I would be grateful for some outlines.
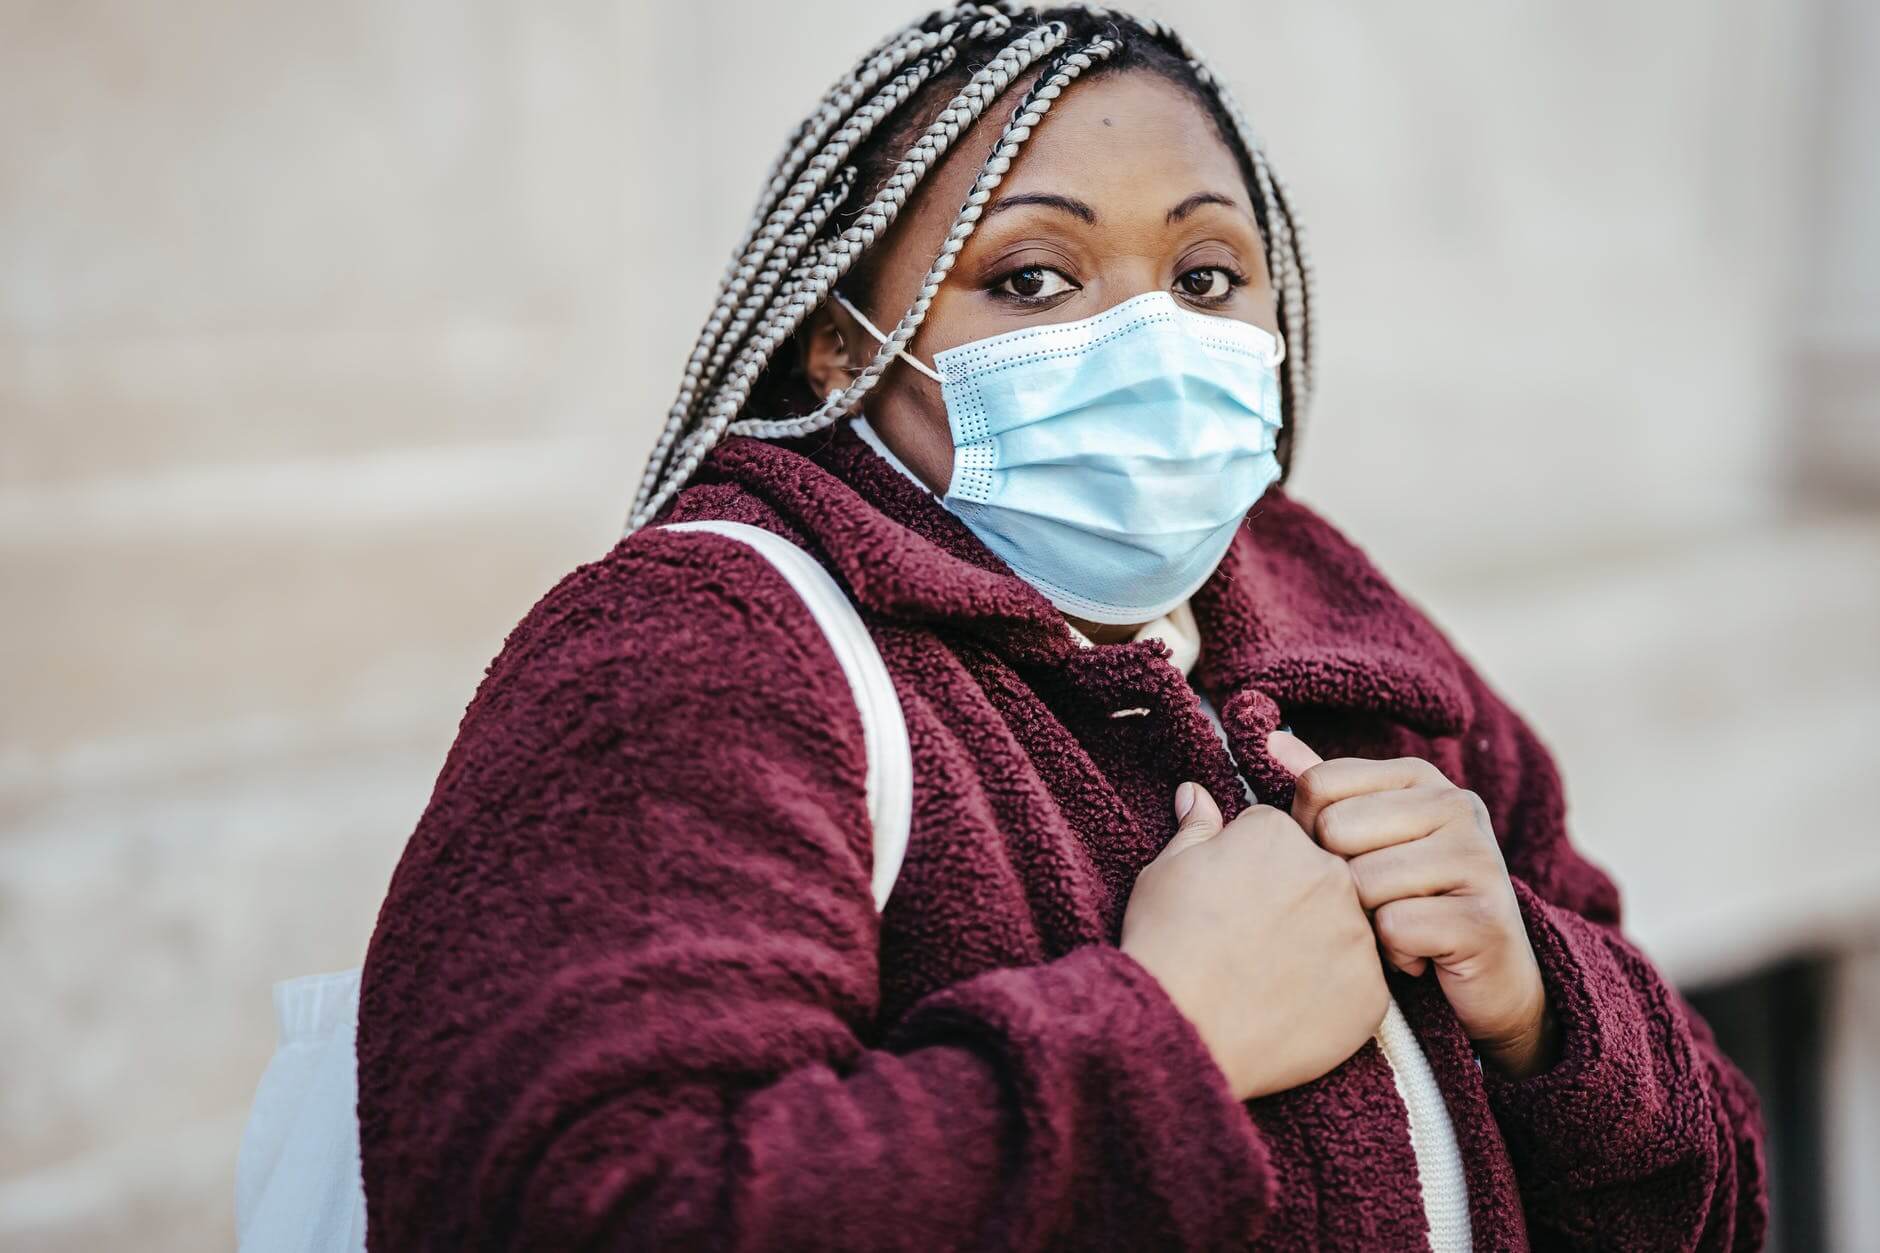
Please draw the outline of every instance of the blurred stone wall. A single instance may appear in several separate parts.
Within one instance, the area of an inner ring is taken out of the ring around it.
[[[776,146],[846,61],[913,6],[335,0],[328,4],[0,0],[0,814],[0,1063],[0,1248],[192,1250],[229,1245],[234,1146],[272,1037],[270,983],[359,961],[385,884],[476,682],[507,631],[558,575],[609,547],[724,261]],[[1303,441],[1297,490],[1352,533],[1530,716],[1564,763],[1579,839],[1621,877],[1637,932],[1680,977],[1703,981],[1810,947],[1867,950],[1880,893],[1880,844],[1864,789],[1880,765],[1880,440],[1880,176],[1875,157],[1880,20],[1857,0],[1684,0],[1403,7],[1332,0],[1186,0],[1148,9],[1179,22],[1236,84],[1304,208],[1322,278],[1320,400]],[[1872,1095],[1879,1035],[1870,960],[1847,977],[1836,1081]],[[1873,1121],[1840,1124],[1846,1172],[1875,1169]],[[1871,1201],[1843,1206],[1843,1236],[1880,1235]]]

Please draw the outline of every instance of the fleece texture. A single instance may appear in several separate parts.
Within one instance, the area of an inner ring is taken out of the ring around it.
[[[861,724],[839,667],[808,611],[763,557],[726,537],[645,527],[550,590],[515,629],[475,695],[384,902],[365,966],[359,1038],[362,1152],[371,1250],[774,1249],[1419,1249],[1427,1238],[1404,1106],[1374,1042],[1317,1082],[1243,1105],[1158,981],[1115,945],[1133,878],[1174,833],[1173,792],[1184,778],[1204,783],[1229,817],[1244,808],[1241,771],[1263,802],[1289,805],[1292,779],[1263,746],[1282,718],[1325,756],[1424,756],[1488,804],[1562,1030],[1559,1064],[1524,1082],[1483,1073],[1432,977],[1392,983],[1443,1091],[1464,1160],[1477,1247],[1670,1250],[1758,1248],[1766,1212],[1756,1100],[1700,1021],[1621,933],[1614,885],[1569,844],[1561,784],[1546,748],[1439,632],[1329,523],[1276,487],[1257,505],[1193,605],[1203,652],[1186,678],[1160,638],[1084,648],[1053,606],[845,426],[794,441],[723,440],[659,521],[718,518],[757,524],[805,546],[847,588],[879,646],[905,709],[916,776],[911,849],[885,913],[872,909]],[[1196,700],[1199,688],[1221,713],[1225,744]]]

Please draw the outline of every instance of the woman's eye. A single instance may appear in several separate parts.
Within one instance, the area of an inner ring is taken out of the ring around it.
[[[1224,300],[1231,292],[1236,284],[1236,276],[1223,267],[1201,267],[1185,272],[1176,282],[1183,295],[1198,300]]]
[[[1038,301],[1047,300],[1073,289],[1075,285],[1057,271],[1043,266],[1027,266],[1005,275],[995,286],[994,291],[1025,301]]]

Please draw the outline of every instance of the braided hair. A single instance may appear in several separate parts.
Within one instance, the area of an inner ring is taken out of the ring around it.
[[[783,440],[813,434],[856,412],[896,355],[911,339],[1023,143],[1073,81],[1128,69],[1151,71],[1185,89],[1202,106],[1241,167],[1261,233],[1288,353],[1281,367],[1282,402],[1287,416],[1276,454],[1289,469],[1294,435],[1312,388],[1313,315],[1310,265],[1288,195],[1231,95],[1205,63],[1167,25],[1090,5],[1035,8],[1002,2],[941,9],[893,34],[858,61],[793,133],[765,180],[763,192],[688,361],[678,392],[646,466],[626,529],[629,534],[657,516],[727,432]],[[894,223],[918,184],[1014,82],[1034,77],[1012,111],[911,304],[871,360],[844,388],[825,398],[813,394],[802,374],[795,335],[846,278],[859,291],[870,285],[869,250]],[[945,106],[925,121],[926,110],[944,95]]]

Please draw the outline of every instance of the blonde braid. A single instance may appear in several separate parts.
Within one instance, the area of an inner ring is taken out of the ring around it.
[[[763,237],[767,227],[778,218],[787,192],[797,186],[804,163],[822,148],[830,133],[866,93],[910,59],[950,42],[961,29],[955,22],[929,34],[918,22],[893,36],[842,79],[804,125],[802,137],[788,148],[771,172],[743,242],[734,253],[714,307],[689,357],[678,395],[668,413],[668,419],[644,473],[637,498],[643,499],[653,489],[673,444],[689,420],[707,368],[718,353],[718,340],[770,246]],[[788,223],[776,227],[779,236]]]
[[[994,189],[1001,183],[1017,152],[1068,84],[1097,61],[1107,58],[1116,47],[1114,40],[1098,39],[1058,59],[1043,75],[1017,107],[992,155],[986,161],[913,303],[861,373],[845,389],[806,416],[769,422],[751,420],[731,428],[737,432],[769,437],[802,435],[814,432],[853,412],[916,332],[944,280],[976,226]]]
[[[1171,28],[1157,23],[1154,33],[1186,60],[1203,87],[1214,95],[1233,125],[1239,142],[1249,157],[1255,177],[1254,195],[1259,199],[1269,273],[1278,295],[1282,328],[1288,338],[1288,360],[1282,367],[1285,382],[1284,411],[1289,415],[1288,428],[1296,436],[1298,418],[1309,407],[1312,383],[1313,315],[1311,266],[1304,254],[1301,229],[1261,143],[1233,93],[1205,61]]]
[[[909,150],[895,172],[852,227],[817,256],[814,263],[798,276],[800,282],[786,285],[783,306],[759,326],[707,398],[705,421],[691,432],[670,459],[677,464],[666,473],[657,490],[638,502],[627,528],[631,531],[650,519],[690,476],[748,398],[752,387],[779,344],[791,337],[861,254],[895,218],[914,186],[933,168],[948,148],[1033,61],[1055,48],[1064,38],[1062,25],[1041,27],[1012,42],[976,74]],[[987,28],[1003,33],[1005,16],[995,15],[999,24]]]
[[[840,164],[856,144],[864,140],[887,115],[907,100],[933,74],[951,63],[955,54],[949,47],[938,56],[921,62],[903,72],[847,122],[812,163],[812,170],[776,211],[772,219],[788,232],[777,240],[800,238],[795,248],[764,258],[762,273],[775,277],[796,265],[803,249],[809,246],[831,212],[845,199],[855,174],[853,167]],[[734,349],[743,343],[752,321],[767,307],[770,291],[758,296],[758,284],[752,284],[735,317],[714,346],[711,358],[700,376],[700,385],[707,389],[718,386],[725,363]],[[832,169],[842,192],[819,213],[814,210],[828,196],[826,192],[814,202],[810,212],[799,214],[803,193],[827,179]],[[738,290],[750,257],[761,256],[766,243],[747,252],[747,265],[733,275],[726,292]]]

